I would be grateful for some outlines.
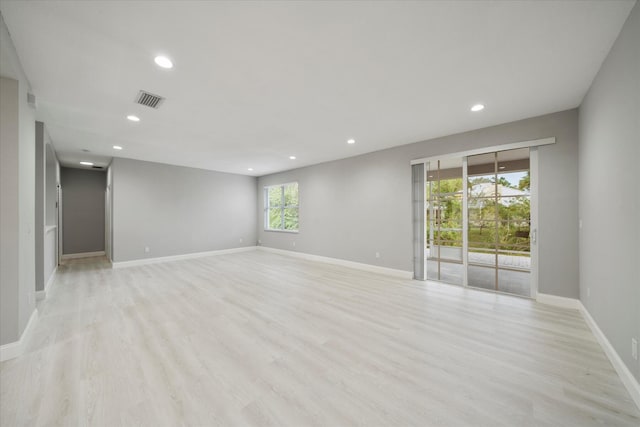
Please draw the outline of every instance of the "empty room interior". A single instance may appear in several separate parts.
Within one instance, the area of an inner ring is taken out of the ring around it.
[[[479,1],[0,1],[0,426],[640,426],[640,191],[635,186],[640,155],[640,6],[635,0]]]

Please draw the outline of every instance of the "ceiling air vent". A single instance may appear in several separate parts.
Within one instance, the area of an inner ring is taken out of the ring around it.
[[[98,169],[102,170],[104,168],[101,166],[95,166],[95,165],[91,167],[94,169]]]
[[[156,109],[162,104],[165,98],[145,91],[140,90],[135,100],[136,103]]]

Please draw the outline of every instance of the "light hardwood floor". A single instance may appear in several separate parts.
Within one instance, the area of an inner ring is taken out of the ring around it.
[[[171,426],[186,425],[363,426],[428,426],[432,425],[541,426],[640,425],[640,414],[578,311],[555,308],[524,299],[439,284],[396,279],[341,267],[257,251],[113,270],[100,259],[75,260],[62,267],[47,299],[39,304],[40,317],[23,356],[0,364],[0,426],[7,427],[20,425]]]

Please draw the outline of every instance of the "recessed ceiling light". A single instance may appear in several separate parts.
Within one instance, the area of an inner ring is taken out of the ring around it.
[[[251,168],[246,169],[249,171],[253,171],[253,168],[249,167]]]
[[[350,144],[355,144],[355,139],[351,139],[347,140],[347,143]]]
[[[472,106],[470,110],[473,112],[478,112],[484,109],[486,107],[482,104],[476,104]]]
[[[113,149],[118,150],[122,150],[123,148],[123,147],[115,145],[114,144]]]
[[[173,64],[171,60],[168,58],[164,56],[156,56],[154,59],[155,63],[159,66],[166,69],[170,69],[173,68]]]
[[[134,122],[139,122],[140,120],[140,118],[134,115],[129,115],[128,114],[127,119]]]
[[[94,163],[85,161],[81,161],[80,163],[81,165],[92,166],[94,165]]]
[[[507,167],[505,166],[499,166],[500,171],[501,170],[503,170]]]
[[[295,160],[296,158],[296,156],[289,156],[290,161],[291,160]]]

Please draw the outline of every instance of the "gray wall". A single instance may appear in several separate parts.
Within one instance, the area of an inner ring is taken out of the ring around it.
[[[35,240],[35,287],[36,291],[44,289],[44,251],[45,229],[45,161],[44,124],[38,121],[35,124],[35,210],[34,214],[35,226],[34,230]]]
[[[35,113],[27,104],[27,92],[31,90],[22,69],[4,21],[0,14],[0,117],[0,280],[0,346],[17,341],[22,335],[35,308],[35,240],[34,236],[35,218]]]
[[[113,171],[111,165],[107,168],[107,193],[105,201],[106,204],[105,209],[105,250],[107,258],[113,262],[113,195],[112,191],[113,185]]]
[[[640,338],[640,191],[638,187],[638,164],[640,156],[640,5],[636,4],[612,49],[603,64],[580,108],[579,126],[580,132],[579,164],[580,168],[579,214],[583,224],[580,234],[580,299],[636,379],[640,380],[640,363],[631,357],[631,337]]]
[[[408,271],[412,271],[411,160],[483,147],[555,136],[558,143],[539,148],[540,177],[539,186],[539,292],[574,298],[578,298],[577,161],[578,134],[577,129],[577,109],[534,118],[417,143],[346,159],[261,177],[258,182],[259,193],[258,214],[258,237],[264,246],[296,251]],[[300,213],[300,230],[298,234],[263,231],[263,186],[292,181],[299,181]],[[380,252],[380,258],[375,257],[375,252]]]
[[[111,168],[113,206],[113,255],[116,262],[251,246],[256,245],[256,178],[184,167],[118,158],[114,158]],[[145,252],[145,246],[149,247],[149,252]]]
[[[19,290],[18,247],[19,236],[18,229],[18,142],[19,138],[18,123],[18,81],[12,79],[0,78],[0,143],[0,309],[0,345],[16,341],[19,337],[18,324],[18,294]]]
[[[60,183],[60,167],[53,147],[50,142],[50,141],[45,131],[46,153],[45,190],[45,225],[57,225],[57,187]]]
[[[106,172],[63,167],[61,168],[63,241],[63,254],[72,254],[105,251],[105,204]]]
[[[57,188],[60,183],[60,166],[53,147],[47,133],[45,125],[44,130],[45,154],[45,192],[44,196],[45,212],[45,226],[43,267],[44,283],[46,285],[57,266],[58,262],[58,229]],[[43,290],[38,288],[35,290]]]
[[[19,73],[19,80],[0,77],[0,246],[0,345],[11,343],[20,339],[35,308],[35,181],[35,115],[27,103],[28,84],[23,74]],[[2,57],[3,61],[19,64],[15,52],[6,52],[3,44]],[[4,22],[0,21],[1,36],[6,40],[8,36]]]

